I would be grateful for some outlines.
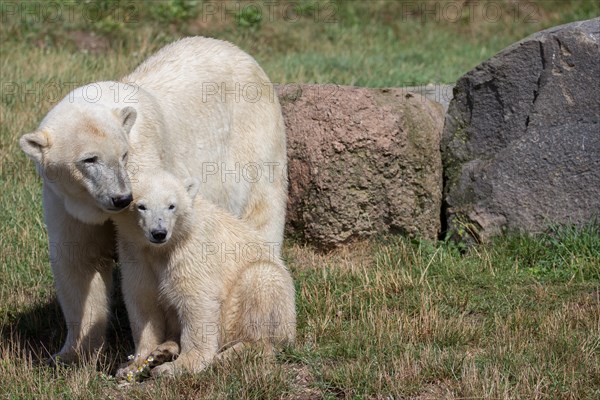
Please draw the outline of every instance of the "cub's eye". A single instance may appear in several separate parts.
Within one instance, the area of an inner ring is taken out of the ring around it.
[[[92,164],[97,162],[98,161],[98,157],[96,156],[92,156],[84,159],[81,161],[85,164]]]
[[[175,209],[175,205],[174,204],[170,204],[172,205],[169,205],[168,209],[170,210],[174,210]]]
[[[128,155],[127,151],[122,157],[122,161],[126,161],[128,156]]]
[[[138,210],[144,211],[146,210],[146,206],[142,204],[141,204],[137,206]]]

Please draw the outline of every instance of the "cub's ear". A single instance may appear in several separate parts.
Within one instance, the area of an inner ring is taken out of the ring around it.
[[[130,131],[136,120],[137,116],[137,111],[132,107],[128,106],[121,109],[115,109],[114,111],[117,116],[120,120],[124,130],[125,130],[128,135]]]
[[[196,196],[199,190],[199,180],[193,177],[191,177],[184,180],[184,185],[187,192],[190,197],[193,201]]]
[[[20,146],[24,153],[30,158],[36,162],[41,163],[44,150],[50,147],[51,143],[50,138],[47,132],[43,131],[37,131],[35,132],[26,134],[21,137],[19,141]]]

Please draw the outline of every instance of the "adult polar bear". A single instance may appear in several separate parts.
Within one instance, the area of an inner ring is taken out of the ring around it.
[[[68,328],[66,340],[58,355],[62,362],[72,362],[93,354],[102,346],[109,318],[109,296],[112,285],[112,270],[115,251],[115,232],[109,216],[124,209],[132,201],[130,179],[135,179],[135,172],[148,168],[162,168],[183,179],[192,176],[202,177],[200,193],[207,199],[246,221],[261,233],[278,254],[283,235],[287,190],[286,144],[284,124],[278,100],[266,75],[253,58],[229,43],[209,38],[194,37],[180,40],[163,48],[118,82],[98,82],[75,89],[47,114],[36,131],[22,136],[20,143],[22,150],[35,161],[38,172],[42,177],[44,213],[49,237],[50,258],[58,297]]]

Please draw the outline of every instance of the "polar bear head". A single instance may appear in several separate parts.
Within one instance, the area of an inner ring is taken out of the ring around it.
[[[103,223],[111,213],[119,212],[129,205],[132,199],[131,189],[126,170],[129,145],[128,135],[136,119],[137,113],[135,108],[85,102],[80,99],[67,97],[49,112],[35,132],[23,135],[20,139],[20,146],[27,156],[34,160],[46,187],[63,201],[66,211],[79,220],[89,223]]]
[[[194,178],[188,178],[182,181],[170,173],[161,170],[153,172],[147,171],[136,176],[134,180],[134,200],[130,211],[135,213],[137,226],[141,231],[143,235],[151,244],[160,246],[168,242],[175,230],[184,231],[186,225],[191,222],[189,216],[193,211],[193,203],[199,188],[198,180]]]

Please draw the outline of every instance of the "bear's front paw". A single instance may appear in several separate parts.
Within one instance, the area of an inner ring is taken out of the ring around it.
[[[151,370],[151,375],[156,378],[157,377],[171,377],[175,376],[175,366],[173,362],[167,362],[156,367]]]
[[[152,357],[145,358],[129,356],[132,361],[126,364],[122,364],[115,374],[117,380],[130,382],[141,381],[149,377],[149,369],[151,368],[150,364],[153,360]]]
[[[133,361],[130,363],[124,364],[120,366],[120,367],[115,374],[115,378],[118,380],[122,380],[131,381],[133,380],[133,378],[137,372],[138,367],[134,365]]]
[[[77,358],[75,354],[63,353],[59,353],[52,355],[46,362],[47,365],[51,367],[55,367],[59,365],[67,365],[75,363],[77,360]]]
[[[60,352],[53,355],[45,362],[49,365],[53,367],[59,365],[68,365],[87,362],[93,361],[97,352],[86,353],[82,353],[72,349],[69,350]]]

